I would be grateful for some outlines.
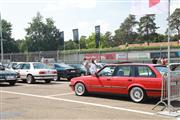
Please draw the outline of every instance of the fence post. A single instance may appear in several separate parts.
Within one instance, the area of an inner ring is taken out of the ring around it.
[[[58,63],[59,59],[59,50],[57,50],[57,56],[56,60]]]
[[[26,62],[30,61],[29,60],[29,56],[27,51],[26,53]]]
[[[43,52],[39,51],[39,56],[38,54],[39,59],[38,57],[39,61],[38,59],[39,63],[41,60],[41,53]]]

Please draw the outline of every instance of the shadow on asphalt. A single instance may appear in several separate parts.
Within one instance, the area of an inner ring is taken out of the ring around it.
[[[109,95],[110,94],[95,93],[92,94],[92,93],[89,94],[85,97],[94,97],[106,99],[118,100],[128,102],[134,102],[132,101],[131,100],[127,95],[111,95],[113,94]],[[155,105],[161,100],[158,98],[148,98],[147,100],[142,103],[136,103],[139,104],[146,104],[147,106],[147,104],[151,105]],[[171,104],[174,108],[176,108],[180,109],[180,100],[178,101],[172,101]],[[163,106],[164,108],[164,104],[160,104],[156,107],[160,106],[161,108]],[[167,104],[167,101],[164,102]]]
[[[117,100],[129,102],[134,102],[127,96],[129,95],[114,95],[110,94],[112,95],[108,94],[96,93],[91,94],[93,93],[90,94],[85,97],[94,97],[108,99]],[[151,104],[155,105],[158,101],[159,103],[159,99],[157,98],[151,98],[147,99],[145,102],[141,103],[137,103],[140,104]]]
[[[5,84],[7,83],[3,84],[0,84],[0,87],[14,87],[18,86],[22,86],[24,85],[17,84],[13,85],[9,85],[9,83]]]

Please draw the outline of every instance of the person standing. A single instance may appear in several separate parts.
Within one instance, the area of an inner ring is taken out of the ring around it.
[[[157,64],[157,60],[158,61],[155,57],[152,59],[152,62],[153,64]]]
[[[168,61],[167,61],[166,57],[163,57],[161,60],[161,64],[164,65],[166,65]]]
[[[90,67],[89,62],[85,57],[84,60],[83,64],[86,70],[86,75],[89,75],[90,74],[89,69]]]
[[[94,60],[92,60],[92,62],[90,66],[90,70],[89,68],[90,72],[91,76],[92,75],[96,73],[97,72],[97,68],[96,64]]]

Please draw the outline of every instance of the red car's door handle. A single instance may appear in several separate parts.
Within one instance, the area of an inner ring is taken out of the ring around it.
[[[129,79],[127,80],[131,82],[132,80],[133,79]]]
[[[107,81],[110,81],[112,79],[107,79]]]

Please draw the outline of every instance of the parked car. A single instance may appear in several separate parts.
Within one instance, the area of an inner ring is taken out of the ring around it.
[[[21,62],[13,62],[9,63],[6,67],[7,69],[14,70],[19,63],[23,63]]]
[[[97,71],[98,71],[106,65],[105,63],[96,63]]]
[[[80,64],[72,64],[69,66],[71,66],[79,70],[81,76],[82,76],[86,75],[87,71],[84,65]]]
[[[55,79],[53,80],[60,80],[60,78],[68,78],[66,79],[70,81],[73,77],[77,77],[80,76],[80,73],[78,69],[74,68],[69,65],[62,63],[53,63],[49,65],[52,67],[52,68],[57,70],[58,77]]]
[[[19,73],[20,77],[20,80],[21,78],[24,82],[25,81],[30,84],[33,83],[37,82],[35,81],[38,80],[43,80],[47,83],[50,83],[52,79],[53,80],[56,76],[57,78],[57,71],[54,69],[49,68],[46,64],[38,62],[26,62],[24,63],[20,63],[16,66],[15,70]]]
[[[167,67],[160,65],[150,64],[130,63],[124,63],[126,64],[121,64],[107,65],[104,67],[94,75],[88,76],[84,76],[71,79],[70,85],[72,89],[75,93],[76,95],[81,96],[86,94],[90,92],[101,92],[105,93],[122,94],[129,95],[132,101],[137,102],[143,102],[148,97],[160,97],[161,93],[162,78],[162,74],[166,73],[167,71]]]
[[[11,70],[5,70],[5,67],[2,65],[0,65],[0,82],[7,82],[11,85],[15,85],[17,81],[17,77],[19,75],[15,72]]]

